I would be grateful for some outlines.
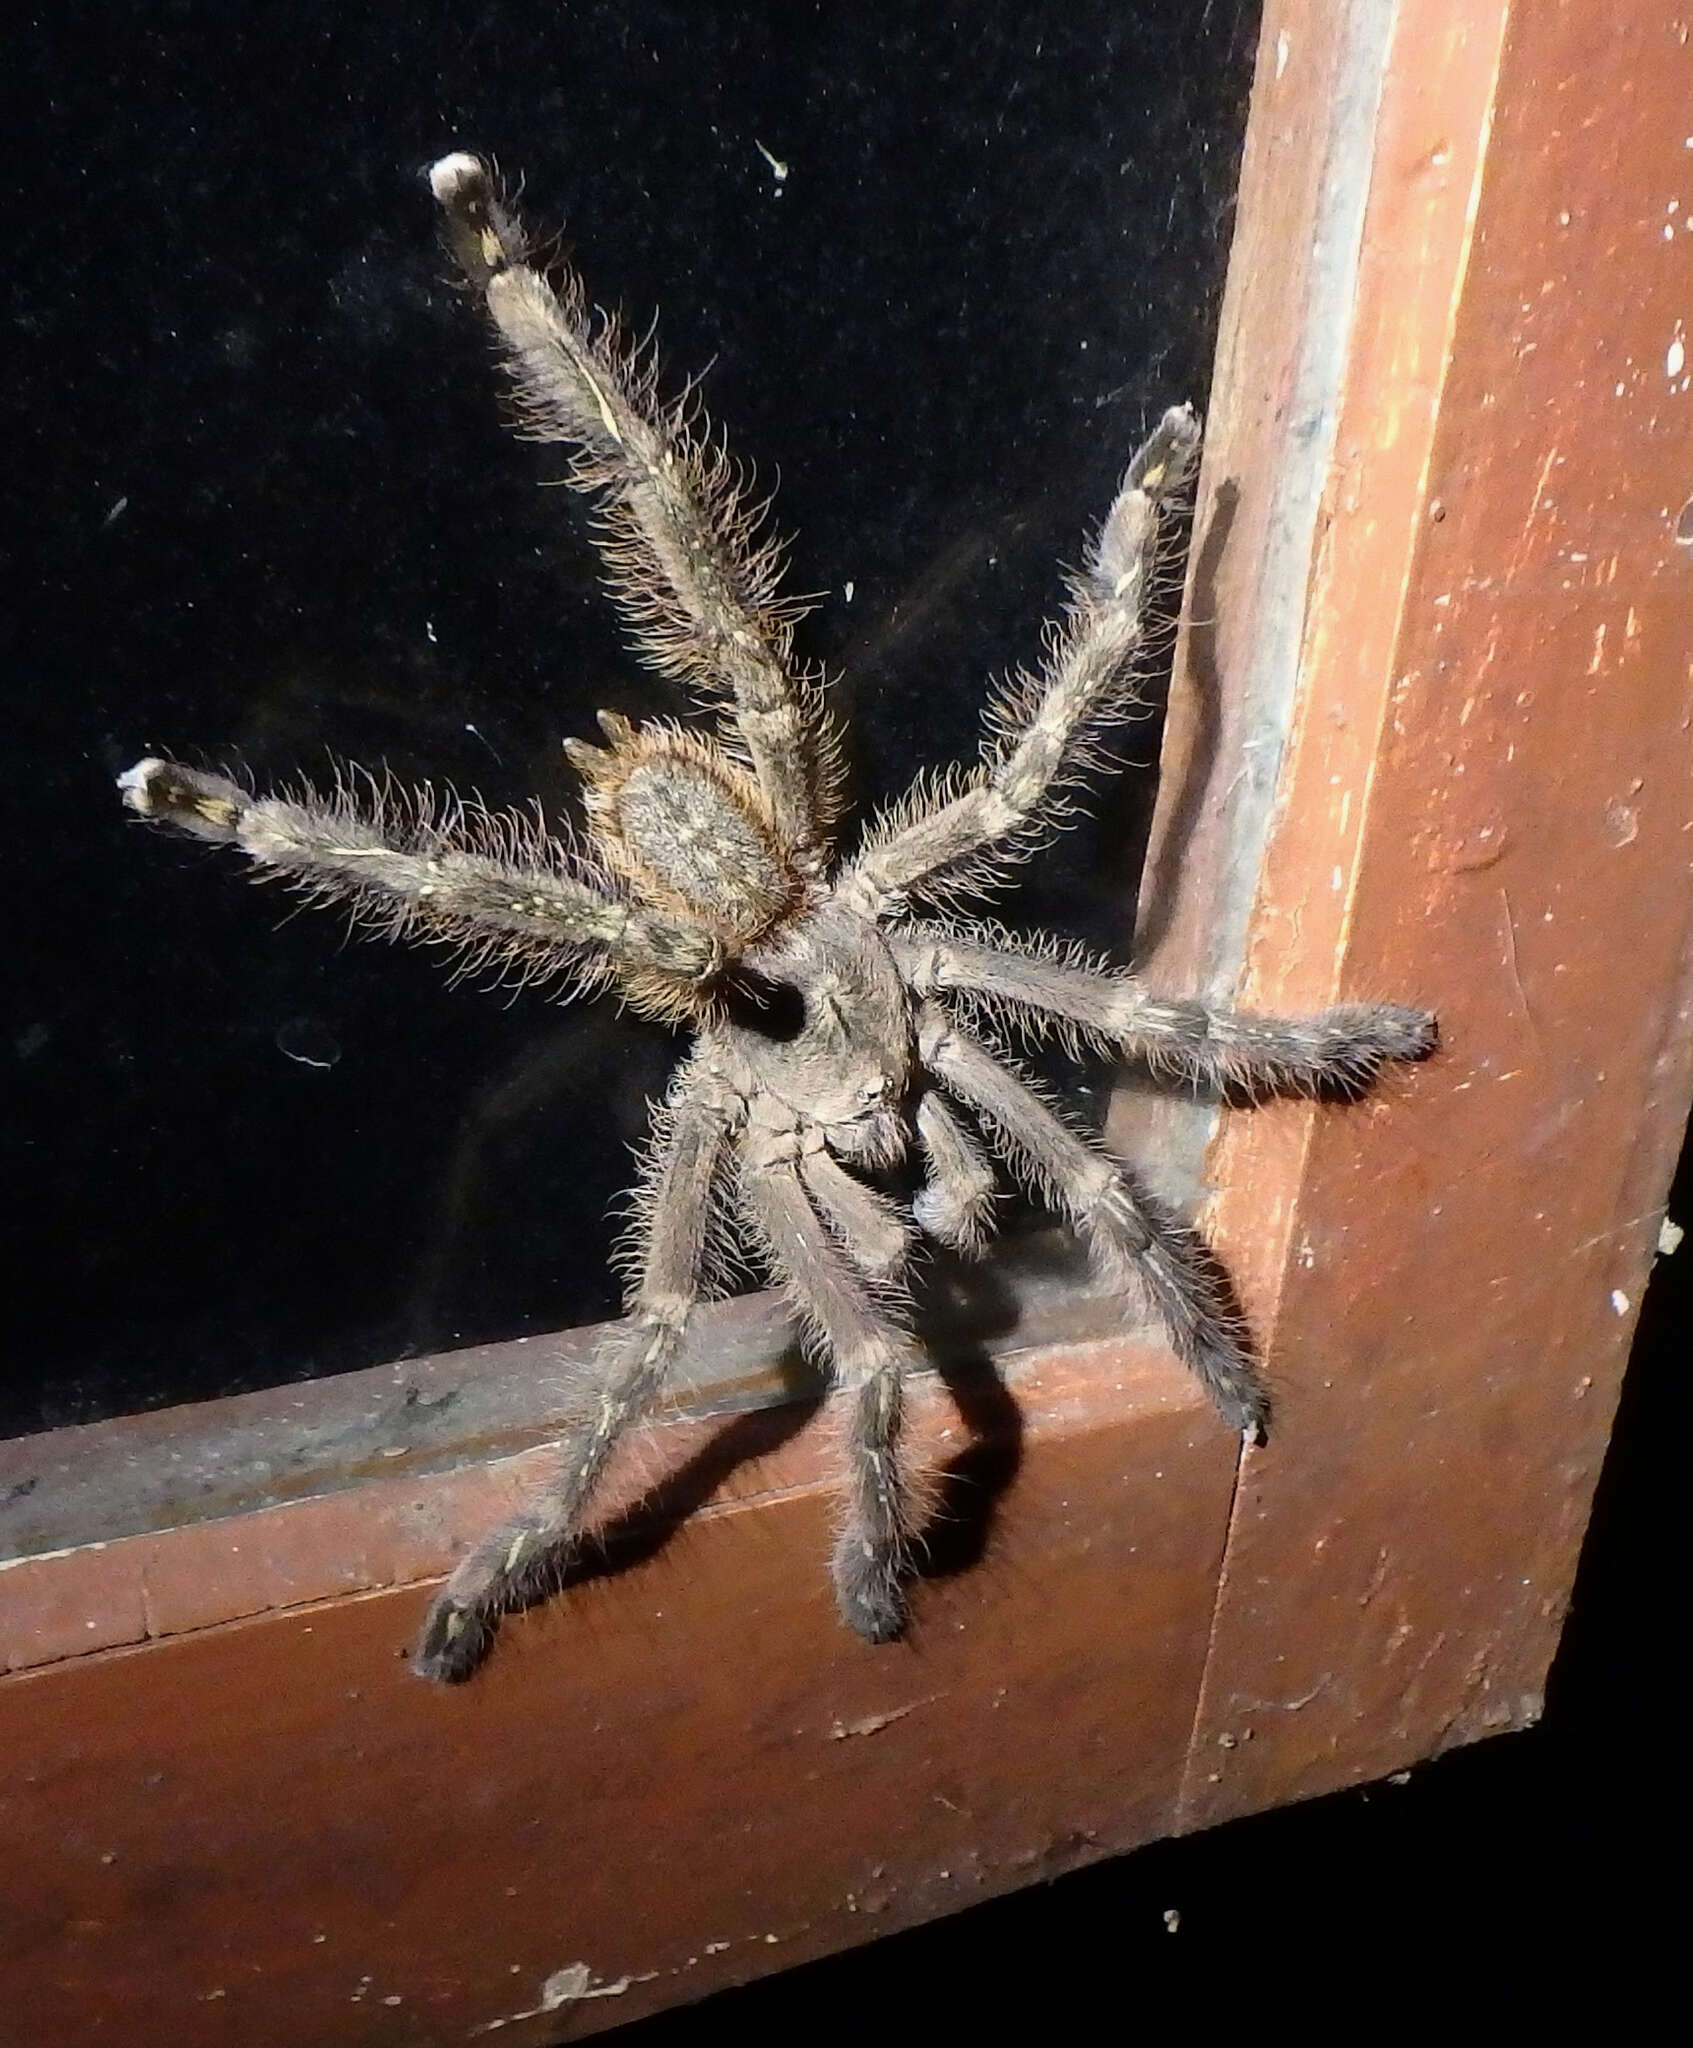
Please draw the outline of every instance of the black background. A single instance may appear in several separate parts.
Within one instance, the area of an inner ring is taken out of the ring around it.
[[[7,1304],[20,1338],[0,1391],[0,1428],[28,1429],[592,1320],[615,1312],[607,1216],[675,1046],[614,1012],[448,987],[437,959],[343,940],[336,920],[244,884],[236,860],[139,829],[120,812],[111,779],[146,751],[246,765],[260,782],[327,772],[331,755],[479,790],[492,803],[572,800],[559,744],[605,703],[639,716],[680,708],[619,646],[573,496],[539,487],[563,462],[508,435],[483,322],[451,282],[421,170],[449,146],[475,146],[525,178],[533,218],[566,228],[597,298],[643,325],[655,307],[673,383],[714,361],[705,394],[796,533],[791,587],[821,593],[805,649],[837,670],[861,796],[894,795],[918,765],[973,752],[988,677],[1038,653],[1040,623],[1143,428],[1171,401],[1205,398],[1252,50],[1248,8],[1018,7],[687,7],[643,5],[372,8],[166,5],[110,17],[70,8],[12,48],[39,80],[10,148],[25,177],[11,247],[20,401],[11,452],[22,553],[9,666],[31,880],[9,937],[21,1187],[11,1248],[32,1284]],[[1144,771],[1043,870],[1015,913],[1120,938],[1151,781]],[[1150,726],[1128,742],[1143,767],[1156,755]]]
[[[552,459],[503,433],[487,347],[437,248],[421,167],[449,146],[479,147],[527,176],[530,211],[567,229],[599,298],[660,325],[673,374],[714,362],[707,399],[780,496],[798,587],[823,593],[805,644],[841,672],[861,794],[891,794],[916,765],[970,750],[984,678],[1033,652],[1054,582],[1146,421],[1175,398],[1204,399],[1256,19],[1247,0],[928,5],[186,5],[64,8],[10,35],[8,516],[10,1220],[0,1427],[24,1431],[608,1314],[607,1215],[672,1043],[612,1013],[450,989],[429,957],[342,943],[334,923],[239,884],[230,863],[125,824],[110,779],[147,749],[246,762],[262,780],[324,768],[328,752],[479,788],[491,801],[568,798],[557,743],[606,703],[638,715],[675,706],[618,648],[572,502],[535,486]],[[1637,1982],[1657,1939],[1643,1849],[1674,1781],[1667,1665],[1669,1368],[1687,1329],[1686,1262],[1656,1279],[1546,1724],[1379,1787],[1156,1850],[730,1997],[713,2015],[762,2040],[836,2011],[879,2019],[917,1982],[977,2032],[1019,2009],[1128,2027],[1155,1988],[1196,1985],[1220,2023],[1253,2025],[1253,1986],[1286,1970],[1308,1985],[1362,1964],[1391,1988],[1464,1958],[1478,1983],[1520,2008],[1535,1983],[1588,1976],[1617,1941]],[[1024,894],[1019,916],[1120,937],[1150,780],[1144,776]],[[628,2037],[686,2036],[702,2020],[683,2012]]]

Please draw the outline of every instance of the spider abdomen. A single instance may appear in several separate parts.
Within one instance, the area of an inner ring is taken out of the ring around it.
[[[584,778],[584,802],[591,832],[610,863],[644,900],[700,922],[727,947],[740,948],[755,939],[797,904],[803,886],[775,831],[767,803],[752,776],[705,739],[664,725],[635,728],[615,714],[601,713],[600,722],[612,744],[609,751],[568,740],[565,751]]]
[[[666,763],[644,765],[631,773],[618,793],[615,806],[618,831],[634,865],[701,915],[739,927],[750,916],[763,924],[785,899],[785,878],[772,850],[749,818],[733,803],[726,800],[710,777]]]

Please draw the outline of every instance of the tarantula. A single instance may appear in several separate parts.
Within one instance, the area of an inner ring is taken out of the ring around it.
[[[1229,1426],[1255,1436],[1268,1404],[1221,1274],[1204,1246],[967,1025],[1002,1014],[1236,1093],[1351,1094],[1434,1045],[1433,1019],[1408,1007],[1350,1005],[1287,1021],[1152,994],[1127,973],[1040,938],[912,915],[916,900],[945,909],[992,886],[1054,830],[1103,729],[1133,709],[1161,519],[1193,469],[1200,428],[1190,408],[1169,410],[1140,449],[1047,637],[1045,662],[995,695],[979,765],[916,782],[843,860],[833,858],[839,754],[817,677],[790,658],[797,606],[778,597],[781,553],[743,502],[738,470],[701,432],[690,401],[660,401],[653,357],[592,309],[573,271],[541,265],[487,164],[455,152],[428,173],[453,254],[493,320],[528,434],[574,450],[568,481],[593,497],[610,592],[649,661],[720,708],[719,736],[599,713],[606,747],[564,742],[583,783],[585,833],[343,776],[332,794],[259,795],[224,776],[149,757],[119,779],[125,803],[143,817],[234,848],[315,898],[350,904],[361,922],[449,944],[482,961],[612,989],[637,1012],[693,1027],[694,1042],[654,1120],[626,1310],[595,1363],[596,1394],[544,1492],[466,1555],[432,1605],[415,1663],[425,1676],[456,1681],[477,1668],[502,1615],[534,1597],[572,1552],[612,1447],[661,1391],[724,1226],[749,1244],[786,1292],[846,1407],[846,1506],[831,1569],[843,1620],[870,1643],[901,1633],[920,1493],[900,1454],[902,1386],[918,1362],[902,1275],[918,1233],[973,1254],[988,1238],[998,1157],[1078,1231],[1112,1286],[1139,1285]],[[888,1176],[914,1149],[921,1186],[907,1204]]]

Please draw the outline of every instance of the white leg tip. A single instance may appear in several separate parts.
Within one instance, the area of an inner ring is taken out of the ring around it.
[[[155,809],[151,786],[154,776],[168,764],[156,757],[147,757],[117,778],[117,786],[127,807],[143,815],[151,813]]]
[[[428,178],[434,198],[445,207],[461,199],[469,189],[486,182],[486,171],[480,160],[469,152],[453,152],[437,160],[429,167]]]

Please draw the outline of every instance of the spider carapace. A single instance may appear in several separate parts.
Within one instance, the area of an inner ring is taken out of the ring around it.
[[[646,657],[716,711],[716,732],[599,716],[606,747],[565,742],[584,783],[581,831],[348,775],[331,791],[262,795],[227,777],[149,757],[120,779],[125,802],[141,816],[238,849],[258,867],[381,928],[449,943],[492,965],[614,990],[637,1009],[691,1029],[694,1041],[655,1117],[637,1214],[627,1312],[596,1360],[593,1396],[541,1494],[465,1556],[431,1607],[415,1668],[450,1681],[476,1669],[502,1616],[544,1590],[577,1546],[615,1443],[658,1396],[725,1243],[754,1255],[785,1290],[845,1409],[845,1501],[831,1569],[843,1619],[871,1642],[901,1633],[922,1501],[900,1444],[901,1388],[919,1360],[903,1276],[917,1235],[975,1254],[988,1239],[999,1162],[1075,1227],[1107,1282],[1144,1294],[1231,1428],[1260,1431],[1267,1401],[1219,1269],[1202,1243],[1021,1075],[997,1037],[1046,1028],[1233,1094],[1353,1094],[1435,1043],[1429,1015],[1393,1005],[1351,1005],[1288,1021],[1153,994],[1127,972],[1058,942],[963,920],[959,913],[1059,828],[1106,731],[1136,710],[1161,518],[1191,476],[1200,430],[1190,409],[1169,410],[1136,455],[1069,591],[1040,667],[995,692],[978,763],[917,781],[844,856],[834,852],[839,755],[820,677],[792,659],[796,607],[779,598],[780,552],[742,501],[740,473],[686,401],[660,399],[653,356],[596,313],[570,268],[542,268],[486,164],[455,152],[429,172],[450,245],[501,340],[526,433],[571,448],[570,483],[590,496],[610,593]]]

